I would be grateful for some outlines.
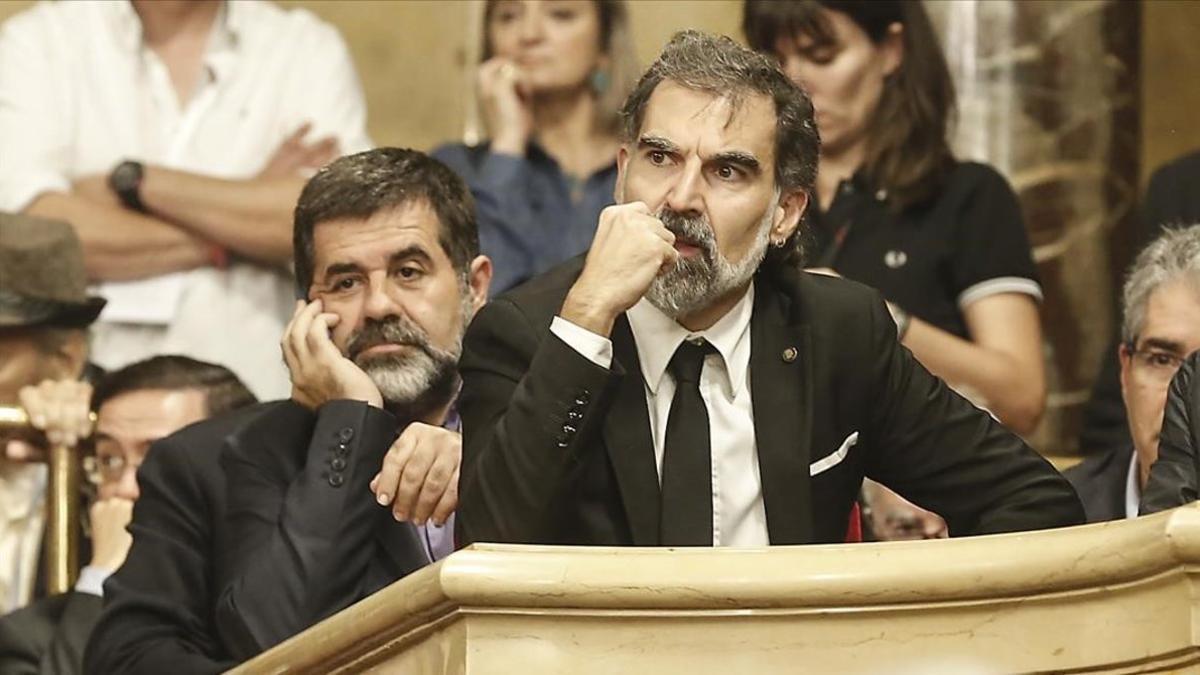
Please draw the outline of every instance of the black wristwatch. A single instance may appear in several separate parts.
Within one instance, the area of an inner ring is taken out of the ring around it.
[[[115,166],[108,176],[108,184],[121,201],[127,208],[141,212],[145,212],[145,208],[140,198],[140,188],[144,174],[144,168],[142,163],[131,160],[125,160]]]

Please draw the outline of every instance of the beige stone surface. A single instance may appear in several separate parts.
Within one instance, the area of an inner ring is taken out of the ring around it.
[[[510,673],[570,673],[685,672],[693,675],[741,672],[935,673],[1196,671],[1200,662],[1200,624],[1195,620],[1200,540],[1200,504],[1142,519],[1051,531],[937,541],[757,549],[651,549],[476,545],[401,581],[246,664],[238,672],[331,672]]]

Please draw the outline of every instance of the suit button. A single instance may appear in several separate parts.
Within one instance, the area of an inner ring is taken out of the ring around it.
[[[347,443],[353,438],[354,432],[352,428],[347,427],[340,429],[337,434],[337,438],[343,443]]]
[[[332,487],[337,488],[344,484],[344,478],[343,474],[339,473],[331,473],[328,479],[328,482]]]
[[[340,457],[336,457],[331,461],[330,466],[331,469],[336,472],[342,472],[346,467],[346,461]]]
[[[340,443],[333,449],[333,453],[337,456],[344,456],[349,452],[347,447],[344,443]]]
[[[586,406],[590,401],[590,392],[585,389],[578,392],[577,396],[575,400],[576,405],[581,406]]]
[[[569,443],[565,440],[559,440],[556,445],[560,449],[565,449],[569,447]]]
[[[564,436],[568,438],[576,433],[577,429],[573,426],[568,424],[562,427],[562,431]]]
[[[580,421],[583,417],[583,414],[579,411],[575,409],[570,409],[567,414],[568,419],[574,422]]]

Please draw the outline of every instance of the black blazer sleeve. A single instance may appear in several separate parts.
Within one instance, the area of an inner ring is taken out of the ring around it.
[[[88,644],[85,659],[85,672],[102,674],[165,672],[173,675],[220,672],[232,664],[222,661],[211,620],[213,594],[211,557],[212,529],[209,498],[202,486],[200,470],[192,460],[197,451],[216,453],[220,442],[219,434],[199,435],[194,427],[154,443],[138,472],[139,496],[129,528],[134,540],[124,565],[105,582],[104,610]]]
[[[257,419],[230,438],[220,459],[227,479],[226,540],[220,545],[228,557],[230,577],[217,602],[216,621],[224,645],[238,661],[250,658],[366,596],[367,570],[376,551],[372,541],[377,526],[390,512],[375,505],[368,486],[398,432],[394,416],[360,401],[332,401],[319,408],[314,425],[311,412],[293,403]]]
[[[31,605],[0,618],[0,673],[7,675],[74,675],[83,672],[84,648],[101,612],[102,601],[99,596],[86,593],[70,592],[59,596],[40,599]]]
[[[1067,480],[1016,436],[926,371],[896,339],[895,326],[881,300],[871,304],[872,357],[870,389],[877,394],[871,406],[869,441],[873,451],[866,467],[867,476],[888,486],[910,500],[945,517],[951,536],[1030,530],[1082,524],[1085,518],[1079,499]]]
[[[578,453],[602,447],[597,440],[612,384],[620,377],[620,370],[599,367],[541,326],[534,325],[516,304],[502,297],[487,304],[474,319],[466,335],[460,367],[463,379],[460,408],[463,419],[464,443],[456,526],[460,547],[474,542],[549,543],[554,539],[558,501],[578,497],[574,488],[580,466]],[[569,410],[575,410],[578,418],[574,433],[565,433],[561,421]]]
[[[1200,469],[1196,450],[1198,446],[1193,420],[1200,419],[1196,406],[1200,403],[1200,382],[1195,375],[1200,352],[1188,358],[1172,380],[1164,412],[1163,424],[1159,439],[1158,458],[1152,466],[1147,484],[1141,498],[1139,513],[1143,515],[1174,508],[1197,500],[1197,476]]]

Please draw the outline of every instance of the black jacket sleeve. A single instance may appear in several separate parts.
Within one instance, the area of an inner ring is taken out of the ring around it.
[[[70,592],[63,595],[40,599],[31,605],[0,618],[0,673],[7,675],[74,675],[83,672],[84,648],[101,612],[101,597],[86,593]]]
[[[599,367],[548,331],[539,341],[536,328],[515,304],[501,297],[485,306],[473,320],[466,337],[460,367],[463,379],[460,407],[465,431],[459,505],[456,518],[459,546],[476,542],[545,543],[554,541],[558,501],[574,497],[579,453],[600,447],[597,439],[611,386],[620,376],[620,370]],[[586,409],[574,434],[567,436],[546,409],[566,410],[574,406]]]
[[[1200,402],[1200,381],[1194,376],[1200,356],[1199,352],[1189,357],[1172,380],[1164,412],[1163,424],[1159,439],[1158,458],[1151,467],[1149,478],[1141,499],[1139,513],[1144,515],[1184,505],[1197,500],[1197,477],[1200,470],[1197,454],[1196,430],[1192,422],[1200,413],[1195,409]]]
[[[895,326],[881,300],[872,304],[873,358],[871,391],[878,393],[871,406],[870,444],[873,449],[866,471],[867,476],[891,488],[910,500],[945,517],[952,536],[1031,530],[1081,524],[1086,519],[1080,501],[1067,480],[1019,438],[933,376],[896,339]]]
[[[139,496],[129,528],[134,541],[124,565],[105,582],[105,607],[85,653],[85,672],[102,674],[164,672],[175,675],[220,672],[232,664],[223,662],[210,619],[213,595],[211,554],[212,518],[199,471],[192,461],[195,452],[217,452],[219,437],[201,439],[185,431],[155,443],[138,472]]]
[[[367,570],[376,551],[371,538],[388,511],[375,505],[368,486],[398,432],[394,416],[360,401],[332,401],[319,408],[313,425],[312,414],[295,403],[256,420],[229,439],[222,452],[221,463],[227,479],[226,535],[221,547],[228,558],[230,575],[217,603],[216,620],[224,645],[238,661],[250,658],[366,596]]]

